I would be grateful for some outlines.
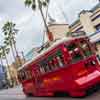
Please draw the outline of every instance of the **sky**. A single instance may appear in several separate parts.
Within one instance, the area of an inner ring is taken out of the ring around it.
[[[0,0],[0,45],[2,45],[3,39],[4,37],[1,29],[5,22],[9,20],[15,23],[16,23],[16,28],[20,29],[19,30],[19,32],[16,37],[16,42],[18,51],[24,51],[25,53],[25,54],[31,49],[36,46],[40,46],[42,44],[43,38],[44,27],[43,22],[40,15],[39,11],[34,12],[29,8],[25,7],[24,2],[24,0]],[[57,22],[61,23],[65,23],[70,24],[74,22],[78,17],[78,13],[84,9],[85,10],[89,10],[95,6],[98,2],[100,0],[50,0],[49,10],[49,14],[50,14],[52,18],[56,19]],[[12,56],[9,56],[9,60],[10,58]]]

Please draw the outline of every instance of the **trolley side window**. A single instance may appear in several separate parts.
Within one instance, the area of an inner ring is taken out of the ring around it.
[[[32,79],[32,76],[29,70],[23,70],[19,72],[18,76],[19,80],[24,81],[24,80],[28,80]]]
[[[74,63],[78,61],[83,59],[83,55],[82,55],[78,46],[74,43],[70,43],[70,44],[66,46],[68,50],[70,55],[71,55],[72,61],[72,63]]]
[[[24,71],[20,71],[19,74],[19,78],[21,81],[26,80],[26,76]]]
[[[63,57],[62,52],[61,50],[57,50],[56,52],[51,55],[47,57],[47,59],[42,60],[40,63],[40,69],[41,73],[44,73],[53,71],[59,68],[64,66],[64,61]]]
[[[60,67],[63,67],[65,63],[64,62],[63,54],[61,50],[58,50],[56,53],[56,58],[58,62],[58,66]]]
[[[46,59],[45,59],[41,61],[40,64],[40,71],[41,73],[45,73],[50,71],[50,68]]]
[[[86,57],[90,56],[92,53],[92,51],[88,43],[86,42],[88,41],[82,40],[80,42],[80,47],[82,48],[83,52]]]
[[[56,51],[53,55],[48,57],[48,61],[53,71],[54,70],[64,66],[64,61],[62,51],[60,49]]]

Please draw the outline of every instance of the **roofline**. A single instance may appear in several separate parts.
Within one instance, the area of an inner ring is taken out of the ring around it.
[[[92,12],[95,11],[99,6],[100,8],[100,2],[90,10],[83,10],[77,15],[79,15],[84,11]],[[79,18],[71,24],[70,27],[74,26],[79,20],[80,22]]]

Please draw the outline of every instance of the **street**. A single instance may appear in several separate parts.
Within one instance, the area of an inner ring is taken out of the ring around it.
[[[41,100],[39,99],[44,100],[78,100],[76,99],[80,100],[82,98],[78,98],[66,97],[37,97],[29,98],[24,95],[21,90],[21,87],[18,87],[14,88],[6,90],[1,90],[0,93],[0,100]],[[91,95],[84,98],[82,99],[85,100],[99,100],[100,98],[100,90],[92,94]]]

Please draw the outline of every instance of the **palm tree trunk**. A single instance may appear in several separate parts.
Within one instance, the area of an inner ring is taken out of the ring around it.
[[[54,40],[53,37],[52,33],[50,32],[45,20],[45,19],[42,9],[42,5],[40,0],[38,0],[39,5],[39,9],[44,23],[44,25],[46,29],[46,33],[49,40],[49,41],[53,41]]]
[[[11,79],[10,68],[8,61],[7,56],[5,52],[4,48],[2,48],[5,58],[7,66],[7,71],[9,75],[10,80]],[[10,82],[9,78],[8,81]],[[11,84],[12,84],[12,83],[11,82]]]
[[[3,63],[2,58],[0,58],[1,66],[3,66]]]
[[[13,44],[16,54],[18,61],[20,68],[22,64],[22,63],[20,59],[17,51],[16,44],[15,44],[13,39]]]
[[[5,53],[5,58],[7,66],[7,69],[10,77],[11,77],[10,72],[10,67],[8,61],[6,54]]]
[[[9,76],[9,78],[7,78],[8,82],[10,86],[13,84],[12,81],[10,70],[10,68],[7,57],[5,54],[5,58],[7,66],[7,70],[6,74],[8,72],[7,76],[8,74]]]
[[[16,56],[15,56],[12,44],[10,46],[12,51],[12,55],[13,55],[15,62],[16,60]],[[17,66],[19,65],[15,64],[16,67],[19,67]]]

